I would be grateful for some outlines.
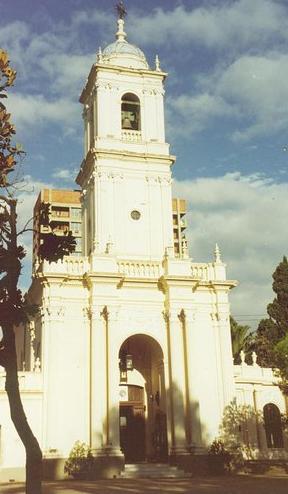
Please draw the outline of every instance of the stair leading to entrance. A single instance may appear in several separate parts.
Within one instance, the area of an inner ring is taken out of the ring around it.
[[[165,463],[138,463],[136,464],[125,464],[125,469],[120,476],[123,478],[185,478],[190,477],[190,474],[185,473],[184,471],[175,466],[170,465]]]

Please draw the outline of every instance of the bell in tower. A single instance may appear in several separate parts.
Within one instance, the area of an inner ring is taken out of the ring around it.
[[[138,97],[134,94],[130,93],[126,93],[122,98],[121,103],[121,113],[122,129],[141,131],[140,122],[140,102]]]

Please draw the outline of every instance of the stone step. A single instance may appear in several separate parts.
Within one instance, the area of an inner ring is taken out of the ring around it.
[[[262,474],[269,473],[269,475],[275,476],[279,475],[288,474],[288,460],[286,459],[283,460],[279,459],[260,459],[256,460],[250,460],[245,462],[245,469],[250,473],[258,473]]]
[[[170,466],[169,464],[157,463],[141,463],[137,464],[126,464],[124,470],[121,475],[122,478],[183,478],[190,477],[190,474],[187,474],[182,470],[175,466]]]

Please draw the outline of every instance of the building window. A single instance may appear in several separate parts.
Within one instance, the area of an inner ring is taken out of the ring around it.
[[[279,409],[274,403],[269,403],[264,406],[263,410],[264,418],[264,425],[266,434],[267,448],[284,448],[283,440],[283,436],[281,419],[281,415]]]
[[[69,223],[51,221],[51,228],[53,233],[56,234],[67,234],[69,231]]]
[[[75,238],[76,243],[75,252],[76,253],[81,253],[82,251],[82,239],[80,238]]]
[[[72,234],[81,234],[81,223],[77,222],[71,222],[70,226],[72,231]]]
[[[123,95],[121,102],[121,115],[122,129],[127,130],[141,131],[140,112],[140,103],[139,98],[135,95],[131,93],[127,93]]]
[[[131,218],[134,220],[139,220],[141,216],[141,213],[137,210],[133,210],[131,213]]]
[[[69,208],[65,207],[52,206],[52,216],[57,217],[65,218],[69,217]]]
[[[81,219],[82,211],[81,213],[81,208],[71,208],[71,218],[72,220],[81,221],[82,217]]]

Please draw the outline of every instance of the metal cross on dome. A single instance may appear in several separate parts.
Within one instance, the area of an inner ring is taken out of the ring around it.
[[[119,1],[116,5],[116,10],[120,19],[124,19],[126,17],[127,13],[127,12],[124,5],[123,1]]]

